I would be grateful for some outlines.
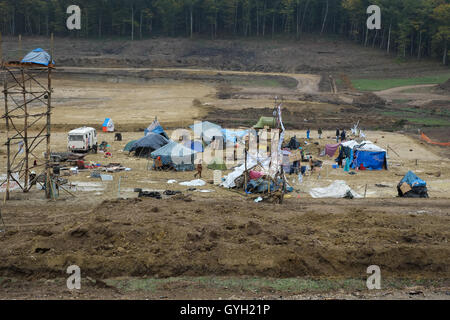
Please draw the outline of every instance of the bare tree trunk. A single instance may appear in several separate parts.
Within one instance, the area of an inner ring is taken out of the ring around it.
[[[275,27],[275,12],[273,12],[272,17],[272,39],[274,39]]]
[[[133,42],[134,38],[134,6],[132,6],[131,9],[131,39]]]
[[[328,15],[329,4],[328,0],[326,2],[326,9],[323,21],[321,32],[322,35],[326,24],[326,20]]]
[[[390,51],[390,46],[391,38],[391,34],[392,22],[389,27],[388,37],[387,52],[389,55]]]
[[[190,38],[194,37],[193,36],[193,6],[191,2],[190,11]]]
[[[303,29],[304,22],[305,20],[308,7],[310,0],[307,0],[306,5],[305,3],[305,8],[303,12],[302,22],[301,23],[300,30],[300,34],[302,33]]]
[[[297,0],[297,6],[296,23],[296,38],[298,41],[299,37],[299,33],[300,21],[300,4],[299,0]]]
[[[266,1],[264,1],[263,19],[263,25],[262,34],[264,38],[265,35],[266,19]]]
[[[419,41],[418,52],[417,59],[420,60],[421,58],[421,51],[422,35],[422,31],[420,31],[419,34]]]
[[[142,28],[143,14],[141,9],[140,14],[140,21],[139,26],[140,40],[142,40]]]
[[[375,35],[373,41],[372,48],[376,47],[375,46],[376,41],[378,34],[378,30],[376,30]]]
[[[98,37],[101,38],[102,34],[102,28],[101,30],[102,22],[102,16],[100,12],[99,19],[99,24],[98,33]]]
[[[445,65],[447,64],[448,50],[447,43],[447,39],[445,39],[444,48],[443,60],[443,64]]]

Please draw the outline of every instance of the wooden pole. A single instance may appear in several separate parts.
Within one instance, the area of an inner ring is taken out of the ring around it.
[[[54,59],[54,35],[55,34],[51,33],[51,40],[50,38],[51,44],[50,42],[51,48],[51,53],[50,51],[51,57],[51,62],[50,60],[51,64]]]

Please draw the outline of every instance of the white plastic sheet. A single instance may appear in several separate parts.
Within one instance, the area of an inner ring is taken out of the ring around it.
[[[206,182],[200,179],[198,179],[194,180],[185,182],[178,183],[181,185],[186,186],[193,186],[191,187],[198,186],[202,186],[206,185]]]
[[[314,188],[310,190],[310,195],[314,198],[343,198],[346,196],[347,192],[350,192],[354,198],[362,198],[362,196],[353,191],[346,183],[345,181],[341,180],[337,180],[327,187],[323,188]]]

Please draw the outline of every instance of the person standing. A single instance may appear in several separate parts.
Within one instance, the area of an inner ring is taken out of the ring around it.
[[[318,130],[318,136],[320,140],[322,136],[322,130],[320,127]]]
[[[310,139],[310,129],[308,128],[306,133],[307,135],[307,139]]]
[[[202,164],[201,159],[197,165],[196,170],[198,171],[194,174],[194,178],[197,178],[198,175],[201,180],[202,176]]]
[[[341,140],[342,142],[346,140],[346,133],[344,129],[343,129],[341,133]]]
[[[339,142],[340,132],[338,128],[336,130],[336,142],[338,143]]]

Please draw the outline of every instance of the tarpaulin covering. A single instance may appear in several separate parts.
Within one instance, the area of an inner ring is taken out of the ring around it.
[[[314,188],[310,190],[310,195],[314,198],[343,198],[349,195],[350,193],[353,198],[363,198],[355,192],[347,185],[345,181],[341,180],[337,180],[327,187],[323,188]]]
[[[144,134],[146,135],[151,132],[162,135],[164,137],[168,139],[169,139],[168,135],[166,134],[164,130],[160,124],[158,120],[155,119],[149,126],[148,128],[144,130]]]
[[[352,168],[359,168],[362,163],[366,169],[373,170],[381,170],[385,167],[387,168],[386,156],[386,152],[382,151],[381,152],[361,151],[358,150],[355,152],[356,156],[353,162]]]
[[[123,150],[124,151],[126,151],[130,152],[133,145],[137,140],[133,140],[129,142],[125,145],[125,146]]]
[[[163,146],[167,145],[170,142],[166,138],[158,134],[150,132],[148,135],[143,137],[135,142],[130,149],[130,153],[134,151],[138,156],[147,156],[152,152],[159,149]]]
[[[222,127],[213,123],[206,121],[202,122],[198,122],[188,127],[194,131],[194,137],[197,138],[202,138],[206,143],[210,143],[214,136],[215,137],[223,137],[222,128]]]
[[[427,142],[428,143],[436,145],[445,146],[450,146],[450,142],[445,142],[447,143],[441,142],[435,142],[433,141],[427,136],[423,133],[421,135],[421,139]]]
[[[262,129],[266,126],[268,126],[270,128],[275,128],[277,123],[275,118],[273,117],[260,117],[259,121],[253,127],[253,128],[258,129]]]
[[[403,184],[404,182],[408,183],[411,187],[424,187],[426,186],[426,182],[425,181],[421,179],[411,171],[408,171],[400,182],[400,184]]]
[[[151,157],[155,159],[159,156],[164,166],[165,165],[169,164],[182,165],[188,165],[186,164],[192,165],[193,169],[195,151],[180,144],[171,140],[169,143],[162,147],[156,150],[151,153]]]
[[[333,157],[334,156],[336,152],[339,147],[340,143],[336,144],[327,144],[325,147],[325,154],[331,157]]]
[[[22,60],[21,62],[24,63],[32,63],[47,66],[51,63],[54,64],[54,61],[51,62],[51,58],[49,54],[41,48],[37,48],[28,53]]]
[[[104,132],[114,132],[115,129],[113,120],[109,118],[105,118],[105,119],[102,125],[102,128]]]

